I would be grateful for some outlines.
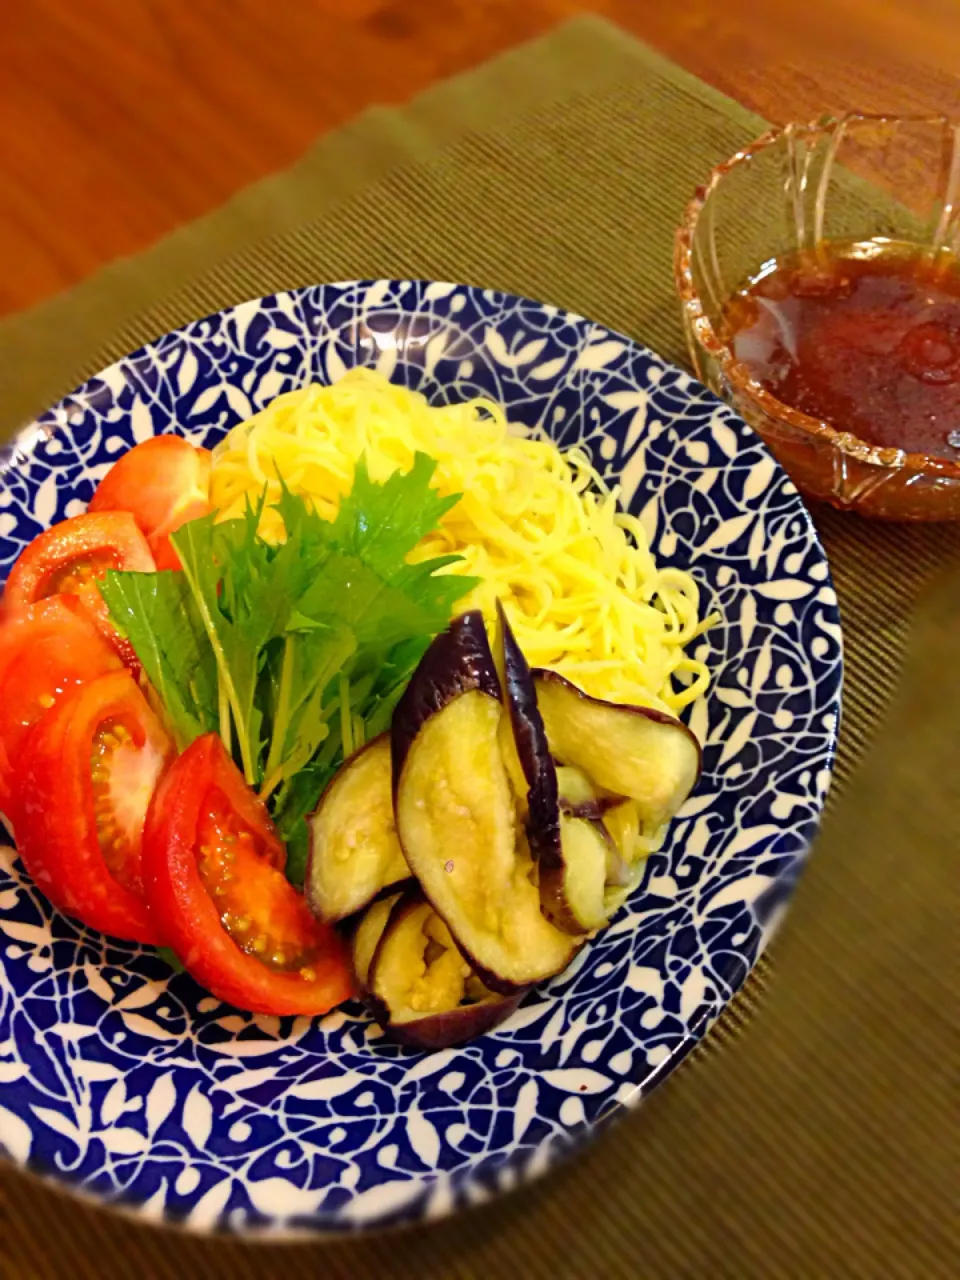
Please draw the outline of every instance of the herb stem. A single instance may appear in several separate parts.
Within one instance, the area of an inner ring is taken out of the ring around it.
[[[259,794],[260,799],[265,803],[273,792],[283,780],[284,772],[282,766],[274,770],[272,774],[268,774],[260,789]]]
[[[255,768],[236,690],[230,669],[221,645],[211,611],[188,554],[184,554],[188,547],[175,544],[181,559],[184,573],[193,595],[205,630],[208,636],[216,659],[218,672],[221,734],[223,730],[225,700],[234,713],[245,779],[250,786],[255,783]],[[225,744],[230,751],[230,743],[225,738]],[[190,524],[185,528],[190,531]]]
[[[283,758],[289,720],[294,666],[295,637],[288,634],[285,638],[280,680],[275,714],[272,727],[270,748],[264,772],[267,780],[271,780],[274,774],[279,772]],[[276,785],[276,781],[268,788],[266,780],[260,795],[265,798]]]
[[[350,704],[350,689],[348,676],[341,671],[339,678],[339,702],[342,750],[343,758],[347,759],[353,752],[353,729]]]
[[[223,681],[218,681],[219,719],[219,733],[228,754],[232,755],[232,721],[229,700]]]

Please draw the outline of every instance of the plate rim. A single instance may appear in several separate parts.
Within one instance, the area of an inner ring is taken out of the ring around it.
[[[495,286],[411,276],[311,282],[244,299],[194,318],[151,338],[89,375],[0,446],[0,490],[6,487],[6,475],[18,469],[18,454],[39,445],[38,429],[48,437],[56,430],[70,431],[69,402],[79,398],[87,386],[105,374],[197,324],[222,319],[243,306],[263,305],[280,296],[297,298],[316,289],[357,290],[374,285],[434,287],[489,296],[549,312],[588,331],[596,330],[655,362],[663,370],[682,374],[687,380],[682,394],[722,406],[750,431],[757,445],[774,462],[774,475],[787,473],[759,435],[728,405],[683,368],[638,339],[566,307]],[[351,1226],[317,1220],[303,1227],[286,1218],[263,1225],[247,1223],[236,1229],[222,1215],[210,1225],[194,1225],[187,1216],[165,1209],[159,1217],[146,1210],[146,1200],[122,1193],[101,1193],[53,1168],[34,1167],[32,1158],[25,1164],[11,1157],[0,1142],[0,1157],[5,1167],[27,1174],[51,1189],[147,1225],[168,1227],[186,1235],[227,1237],[265,1242],[355,1239],[368,1233],[398,1230],[416,1223],[427,1223],[496,1199],[505,1193],[499,1186],[482,1187],[483,1194],[448,1206],[436,1216],[415,1212],[377,1218]],[[690,1028],[671,1053],[625,1095],[612,1100],[606,1113],[540,1143],[521,1163],[513,1150],[504,1157],[504,1165],[512,1164],[517,1173],[510,1190],[532,1183],[600,1136],[611,1124],[637,1108],[697,1047],[738,997],[781,926],[799,879],[811,854],[824,813],[825,791],[810,823],[806,847],[791,862],[792,880],[784,907],[763,933],[754,960],[713,1015],[705,1009],[696,1029]],[[803,520],[807,549],[814,550],[827,571],[821,584],[835,590],[832,611],[837,628],[838,657],[830,678],[829,707],[835,716],[826,740],[822,767],[833,782],[842,718],[846,668],[844,631],[829,559],[812,514],[799,492],[795,516]],[[408,1182],[420,1184],[422,1194],[452,1174],[434,1170],[409,1175]],[[470,1161],[456,1171],[463,1185],[469,1183],[477,1161]],[[411,1197],[409,1205],[416,1206],[423,1194]],[[546,1149],[550,1156],[537,1161],[535,1156]]]

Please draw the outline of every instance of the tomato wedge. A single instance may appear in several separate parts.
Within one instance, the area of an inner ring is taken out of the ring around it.
[[[212,457],[210,451],[194,446],[180,436],[162,435],[147,440],[137,445],[117,461],[98,486],[89,505],[89,512],[124,511],[131,513],[148,540],[158,569],[179,569],[181,565],[168,536],[182,525],[211,511],[209,494]]]
[[[174,757],[174,746],[128,670],[103,675],[73,690],[39,721],[27,740],[16,774],[20,785],[16,834],[19,852],[29,873],[55,906],[89,926],[119,938],[151,944],[163,941],[144,900],[141,860],[145,816],[157,782]]]
[[[61,595],[5,617],[0,626],[0,810],[16,825],[16,792],[14,774],[21,748],[31,727],[73,689],[101,675],[121,669],[121,661],[84,614],[75,596]]]
[[[252,793],[215,733],[197,739],[178,759],[158,787],[148,813],[144,841],[144,872],[147,895],[166,941],[195,979],[219,998],[243,1009],[268,1014],[322,1014],[351,995],[353,984],[345,947],[338,935],[314,919],[303,898],[284,877],[285,853],[261,801]]]
[[[58,523],[36,537],[19,556],[10,573],[4,591],[4,599],[8,608],[15,611],[61,593],[76,594],[95,588],[95,582],[110,569],[150,572],[156,568],[148,544],[132,516],[124,511],[102,514],[82,514]]]
[[[12,614],[59,594],[75,594],[99,632],[114,646],[124,663],[136,670],[138,665],[132,646],[115,628],[96,583],[110,569],[152,573],[156,566],[147,541],[129,512],[110,512],[101,514],[84,514],[62,521],[39,535],[21,554],[13,566],[3,593],[4,608]]]

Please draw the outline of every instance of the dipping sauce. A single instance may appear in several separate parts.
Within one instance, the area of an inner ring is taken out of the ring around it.
[[[960,263],[942,254],[935,261],[914,246],[895,242],[823,243],[817,250],[772,263],[725,306],[725,332],[736,358],[746,366],[753,378],[781,402],[874,445],[960,460]]]

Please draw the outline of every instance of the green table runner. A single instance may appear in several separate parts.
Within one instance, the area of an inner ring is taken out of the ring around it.
[[[64,1197],[15,1172],[0,1178],[0,1275],[5,1280],[224,1277],[524,1277],[750,1280],[952,1276],[955,1272],[955,983],[960,965],[953,930],[952,864],[960,847],[960,817],[944,786],[958,762],[960,576],[926,587],[960,551],[960,527],[886,527],[824,510],[816,515],[833,565],[847,635],[846,711],[833,809],[777,949],[777,976],[753,1018],[760,981],[753,979],[698,1053],[652,1100],[563,1169],[505,1201],[425,1230],[355,1242],[279,1247],[162,1234]],[[762,130],[764,122],[601,21],[586,18],[427,93],[402,111],[373,110],[322,142],[296,167],[255,187],[136,258],[115,264],[70,293],[0,324],[0,438],[123,352],[183,322],[248,297],[321,280],[393,275],[461,280],[550,300],[646,342],[673,360],[686,361],[671,272],[672,235],[687,197],[713,164]],[[893,699],[911,631],[914,654]]]

